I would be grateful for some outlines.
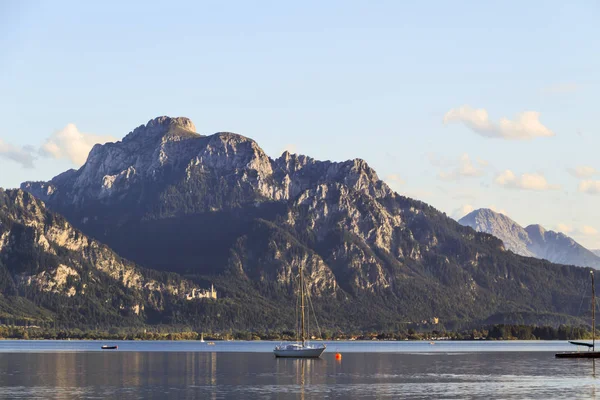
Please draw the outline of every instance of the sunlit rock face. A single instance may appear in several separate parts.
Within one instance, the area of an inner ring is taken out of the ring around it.
[[[64,215],[76,228],[108,245],[119,254],[143,266],[165,271],[179,272],[198,277],[223,279],[232,285],[230,295],[238,297],[239,291],[255,290],[258,297],[280,307],[282,299],[287,301],[300,267],[309,277],[308,286],[323,308],[339,306],[341,318],[361,313],[375,320],[423,321],[437,317],[456,320],[485,320],[489,317],[526,320],[532,308],[557,313],[570,313],[577,305],[563,291],[568,280],[579,276],[575,269],[550,289],[542,283],[558,281],[548,263],[535,264],[506,250],[507,245],[495,237],[461,225],[433,207],[393,192],[364,160],[356,159],[338,162],[316,160],[308,156],[285,152],[276,158],[270,158],[254,140],[236,133],[222,132],[209,135],[197,134],[195,125],[187,118],[158,117],[135,129],[118,142],[94,146],[85,164],[78,170],[67,171],[48,182],[24,182],[22,188],[45,202],[51,209]],[[527,238],[530,234],[505,222],[503,227]],[[526,255],[530,248],[515,239]],[[545,275],[545,281],[531,277]]]
[[[54,209],[64,214],[82,229],[103,223],[107,218],[118,224],[135,214],[136,218],[153,217],[168,218],[184,213],[195,214],[278,202],[289,208],[285,216],[289,229],[312,229],[319,239],[324,239],[330,231],[340,229],[353,233],[367,244],[405,257],[394,231],[402,226],[401,210],[389,210],[381,201],[398,197],[363,160],[358,159],[342,162],[319,161],[309,157],[285,152],[277,159],[270,158],[255,141],[238,134],[222,132],[207,136],[196,133],[194,124],[187,118],[158,117],[128,133],[121,142],[94,145],[85,164],[77,171],[68,171],[49,182],[25,182],[22,188],[47,202]],[[357,289],[372,291],[376,288],[389,288],[392,278],[380,262],[345,245],[330,251],[338,260],[347,259],[357,276],[351,280]],[[329,272],[318,272],[319,281],[329,280],[323,287],[334,293],[337,283],[327,263],[315,260],[315,268],[326,268]],[[172,207],[172,197],[183,198],[184,207]],[[307,263],[315,257],[305,253],[300,259]],[[123,205],[129,208],[114,216],[113,208],[122,209]],[[299,258],[287,260],[290,265],[300,264]],[[359,271],[364,260],[369,272]],[[412,251],[405,255],[419,257],[418,252]],[[114,244],[108,237],[106,243]],[[277,277],[288,276],[289,272]]]
[[[38,301],[41,308],[59,302],[61,296],[73,298],[77,304],[99,303],[103,313],[113,311],[123,317],[135,315],[143,318],[142,311],[149,308],[159,312],[172,301],[183,301],[191,291],[205,291],[193,283],[175,276],[158,276],[116,255],[111,249],[77,230],[62,217],[47,210],[44,203],[30,194],[21,190],[0,190],[0,272],[3,278],[0,296],[19,295]],[[36,292],[59,296],[57,300],[38,296]]]

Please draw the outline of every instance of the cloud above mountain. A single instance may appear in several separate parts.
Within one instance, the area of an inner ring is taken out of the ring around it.
[[[557,231],[579,237],[584,236],[594,236],[598,235],[599,231],[595,228],[590,226],[585,225],[579,228],[568,225],[563,223],[559,223],[556,227]]]
[[[461,122],[474,132],[481,136],[489,138],[496,138],[508,140],[528,140],[539,137],[550,137],[556,135],[550,129],[543,125],[539,119],[541,113],[533,111],[527,111],[517,114],[514,120],[510,120],[506,118],[501,118],[497,123],[490,120],[489,115],[486,109],[475,109],[467,105],[452,109],[446,113],[443,120],[445,124],[453,122]]]
[[[2,158],[16,162],[20,164],[25,168],[34,168],[34,163],[35,157],[31,148],[27,147],[20,147],[12,145],[0,139],[0,158]]]
[[[506,170],[498,175],[495,180],[495,183],[505,188],[526,190],[541,191],[554,190],[561,189],[559,185],[550,184],[542,174],[536,173],[527,173],[517,176],[512,170]]]
[[[95,144],[102,144],[107,142],[116,140],[114,137],[106,135],[99,135],[80,132],[74,124],[68,124],[64,129],[54,132],[38,149],[34,146],[15,146],[0,139],[0,158],[2,158],[16,162],[25,168],[33,168],[38,155],[56,159],[67,159],[75,165],[80,166],[84,164],[90,151]]]
[[[40,148],[41,155],[57,159],[66,159],[70,161],[75,165],[80,166],[84,164],[90,151],[95,144],[100,143],[102,144],[107,142],[116,140],[114,137],[106,135],[99,135],[80,132],[75,124],[70,123],[64,128],[51,135]]]
[[[598,180],[584,180],[580,182],[579,187],[579,191],[583,193],[591,194],[595,195],[600,194],[600,181]]]
[[[459,180],[463,178],[479,177],[485,174],[485,167],[487,167],[488,163],[482,160],[480,160],[473,162],[468,154],[464,153],[456,163],[447,171],[443,171],[439,172],[438,176],[440,179],[448,181]]]
[[[452,212],[452,217],[456,220],[457,220],[463,217],[476,209],[470,204],[465,204]]]
[[[475,161],[466,153],[461,155],[458,160],[454,159],[448,159],[438,155],[431,153],[427,156],[431,164],[439,169],[438,178],[445,181],[455,181],[466,178],[480,177],[484,175],[489,164],[487,161],[479,159]]]
[[[391,174],[386,176],[385,180],[388,184],[393,185],[401,185],[405,183],[405,181],[397,174]]]
[[[568,173],[577,178],[587,178],[600,174],[600,171],[599,171],[594,168],[590,166],[578,166],[574,168],[568,168],[567,171]]]

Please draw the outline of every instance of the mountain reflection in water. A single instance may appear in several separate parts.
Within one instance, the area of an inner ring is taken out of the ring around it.
[[[151,399],[302,399],[374,399],[487,398],[517,399],[524,398],[566,399],[595,397],[598,383],[593,360],[556,360],[553,351],[527,351],[525,345],[506,343],[504,351],[468,351],[454,352],[427,351],[424,345],[416,352],[344,352],[342,360],[335,360],[335,346],[320,359],[277,359],[269,352],[255,352],[256,348],[269,348],[274,344],[235,343],[248,352],[217,352],[220,344],[214,347],[217,351],[170,351],[182,345],[163,343],[123,343],[119,348],[130,346],[130,351],[103,352],[99,351],[41,352],[9,351],[10,343],[0,343],[0,398],[30,399],[34,398],[55,399],[86,398]],[[137,345],[141,348],[152,347],[154,351],[134,351]],[[32,346],[48,346],[42,343],[28,342]],[[516,345],[526,351],[513,351]],[[201,346],[198,342],[188,346]]]

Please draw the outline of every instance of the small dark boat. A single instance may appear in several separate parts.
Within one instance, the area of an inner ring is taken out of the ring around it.
[[[592,292],[592,343],[583,342],[569,341],[572,345],[587,347],[589,351],[575,352],[570,352],[556,353],[555,356],[557,358],[584,358],[591,359],[600,358],[600,352],[595,352],[595,295],[594,276],[593,271],[590,271],[591,276]]]
[[[115,345],[113,346],[104,345],[100,347],[102,348],[100,349],[105,350],[111,350],[118,349],[118,346]]]
[[[556,358],[579,358],[577,359],[586,358],[590,358],[594,359],[596,358],[600,358],[600,352],[592,351],[586,351],[582,352],[567,352],[554,354]]]

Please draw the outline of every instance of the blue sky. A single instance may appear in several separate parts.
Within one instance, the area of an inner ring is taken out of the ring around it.
[[[496,207],[523,225],[535,223],[566,232],[590,248],[600,248],[600,215],[596,205],[600,198],[600,132],[596,113],[600,81],[600,6],[596,1],[408,2],[401,1],[259,2],[105,2],[87,5],[83,2],[0,1],[0,187],[16,187],[24,180],[45,180],[82,162],[82,155],[95,140],[119,139],[134,128],[159,115],[188,116],[202,134],[231,130],[253,138],[274,158],[286,148],[321,159],[363,158],[398,192],[423,200],[455,217],[472,208]]]

